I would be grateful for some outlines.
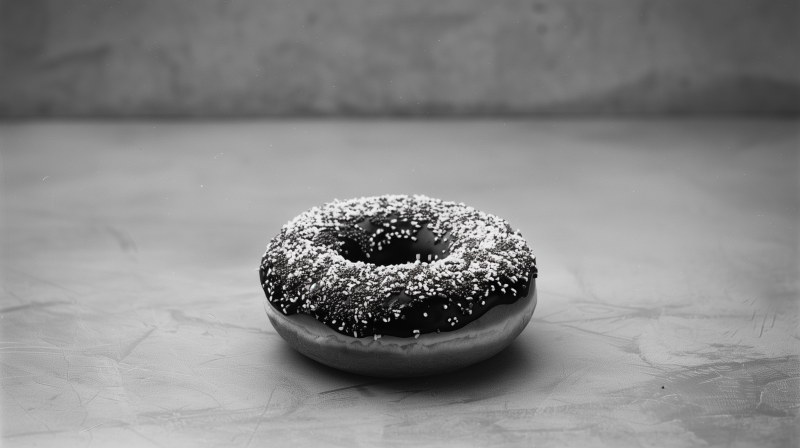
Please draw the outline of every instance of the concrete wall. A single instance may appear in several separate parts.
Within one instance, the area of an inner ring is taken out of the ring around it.
[[[0,116],[184,116],[301,115],[541,113],[633,114],[646,113],[797,113],[800,109],[800,2],[793,0],[584,0],[453,0],[338,0],[330,1],[152,0],[0,0]]]

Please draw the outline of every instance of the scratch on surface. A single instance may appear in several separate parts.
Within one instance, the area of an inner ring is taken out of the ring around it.
[[[208,392],[194,387],[190,387],[190,385],[178,382],[155,378],[151,378],[150,381],[155,382],[172,385],[197,392],[208,397],[217,404],[218,408],[225,410],[226,408],[220,401]],[[196,379],[196,375],[162,370],[159,372],[168,373],[174,375],[181,375]],[[218,391],[219,387],[215,386],[204,379],[200,378],[201,381]],[[135,369],[128,369],[126,373],[130,371]],[[147,369],[153,371],[158,371],[153,369]]]
[[[102,425],[106,423],[101,423],[96,425],[95,425],[89,428],[87,428],[83,430],[79,431],[79,433],[84,433],[82,432],[90,431],[90,430]]]
[[[3,287],[7,294],[17,299],[20,303],[25,304],[27,301],[7,288]]]
[[[34,420],[40,423],[46,428],[49,433],[53,433],[53,431],[47,423],[41,420],[30,413],[13,395],[9,394],[7,394],[26,414]]]
[[[557,323],[561,326],[574,329],[596,335],[614,339],[625,342],[630,342],[628,339],[608,334],[608,332],[599,332],[586,329],[582,328],[578,326],[570,325],[566,325],[559,323]]]
[[[124,230],[119,230],[109,225],[105,225],[105,230],[116,240],[122,251],[129,251],[138,252],[138,248],[135,242],[128,232]]]
[[[722,378],[726,376],[716,371],[713,371],[709,373],[712,373],[716,375],[716,376],[703,381],[701,381],[696,384],[703,384],[711,382],[715,382],[720,378]]]
[[[535,320],[539,320],[546,321],[547,318],[563,312],[567,311],[567,308],[566,308],[554,312],[544,316],[539,316],[532,318]]]
[[[759,334],[759,339],[762,335],[764,330],[764,327],[768,314],[765,314],[763,319],[762,322]]]
[[[541,409],[545,408],[547,403],[558,389],[560,385],[567,381],[569,379],[576,373],[582,371],[583,374],[579,376],[577,380],[588,372],[587,365],[584,365],[574,370],[560,380],[556,382],[537,408],[535,412],[539,413]]]
[[[422,390],[408,390],[400,393],[404,393],[404,395],[396,400],[391,400],[390,402],[394,403],[398,403],[406,399],[407,398],[411,397],[420,393],[428,392],[427,388]]]
[[[274,393],[278,386],[275,386],[272,390],[263,411],[259,417],[255,427],[250,436],[246,445],[246,447],[250,446],[253,439],[259,428],[264,416],[266,413],[270,404]]]
[[[759,396],[758,401],[756,404],[756,408],[760,407],[763,402],[764,391],[762,390],[760,391],[759,392]]]
[[[179,372],[171,370],[159,369],[141,366],[133,366],[121,372],[121,374],[126,374],[133,371],[142,371],[153,372],[170,375],[171,376],[183,376],[193,378],[197,376],[192,373],[187,373]],[[162,381],[165,383],[172,384],[167,381]]]
[[[219,357],[207,360],[200,363],[195,366],[196,367],[198,367],[206,364],[224,359],[228,359],[228,357],[226,356],[223,356]]]
[[[106,387],[101,387],[90,399],[86,401],[85,405],[87,405],[91,403],[98,395],[106,389]]]
[[[180,310],[174,309],[170,309],[169,312],[173,320],[177,322],[198,324],[208,326],[212,326],[214,322],[200,318],[187,315]],[[223,323],[217,319],[221,327],[226,328],[231,328],[239,330],[250,331],[262,334],[278,337],[277,333],[273,332],[267,331],[259,327],[250,327],[240,326],[228,323]]]
[[[33,381],[34,382],[40,385],[47,386],[53,388],[55,388],[61,390],[62,388],[58,386],[46,383],[44,383],[34,378]]]
[[[81,395],[75,388],[71,377],[71,373],[72,365],[67,357],[66,350],[62,347],[55,344],[40,337],[40,339],[55,347],[59,350],[62,357],[66,364],[66,373],[65,377],[66,381],[70,388],[77,398],[79,402],[80,407],[86,412],[84,402]]]
[[[384,383],[382,382],[384,381],[374,381],[376,382],[372,382],[354,385],[330,390],[317,393],[319,394],[317,395],[322,395],[332,393],[349,389],[355,389],[367,386],[375,385]]]
[[[43,308],[58,305],[64,304],[68,305],[72,302],[60,301],[52,301],[50,302],[34,302],[22,305],[14,306],[0,309],[0,313],[7,313],[19,311],[31,308]]]
[[[149,337],[156,328],[151,328],[151,329],[138,338],[126,347],[118,355],[117,361],[121,361],[125,359],[136,347],[148,337]]]
[[[139,432],[134,428],[129,428],[132,432],[138,435],[144,439],[159,447],[163,447],[163,445],[148,437],[144,435]]]
[[[18,275],[22,275],[28,277],[32,279],[52,286],[62,290],[66,291],[75,295],[81,295],[75,291],[43,278],[30,274],[30,273],[6,267],[3,269],[5,269]]]

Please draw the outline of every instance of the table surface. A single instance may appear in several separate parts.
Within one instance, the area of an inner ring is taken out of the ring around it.
[[[539,120],[391,121],[28,122],[0,123],[3,174],[2,405],[2,433],[6,446],[577,446],[796,446],[800,395],[800,359],[798,323],[799,124],[798,120]],[[493,358],[453,374],[413,379],[375,379],[329,369],[293,351],[273,330],[264,313],[256,269],[266,244],[286,221],[309,208],[332,200],[389,193],[421,194],[464,203],[505,218],[526,237],[539,262],[539,305],[529,326],[511,346]]]

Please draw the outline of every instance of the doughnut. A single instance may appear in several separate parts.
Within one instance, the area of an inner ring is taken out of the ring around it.
[[[388,195],[331,202],[314,208],[289,221],[269,243],[259,266],[260,281],[266,298],[264,303],[268,318],[280,336],[299,352],[331,367],[355,373],[383,377],[415,377],[453,371],[495,355],[513,341],[528,324],[536,305],[536,260],[519,231],[514,231],[506,221],[468,206],[422,196]]]

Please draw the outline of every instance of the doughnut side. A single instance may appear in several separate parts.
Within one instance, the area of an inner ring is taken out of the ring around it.
[[[523,330],[530,320],[537,302],[536,282],[532,279],[528,294],[513,303],[495,306],[478,319],[455,331],[422,334],[417,338],[403,338],[388,336],[377,338],[355,338],[338,333],[309,315],[305,314],[284,315],[265,302],[265,309],[273,326],[283,339],[299,352],[323,364],[342,370],[364,375],[393,378],[423,376],[450,372],[484,360],[496,354],[511,343]]]

